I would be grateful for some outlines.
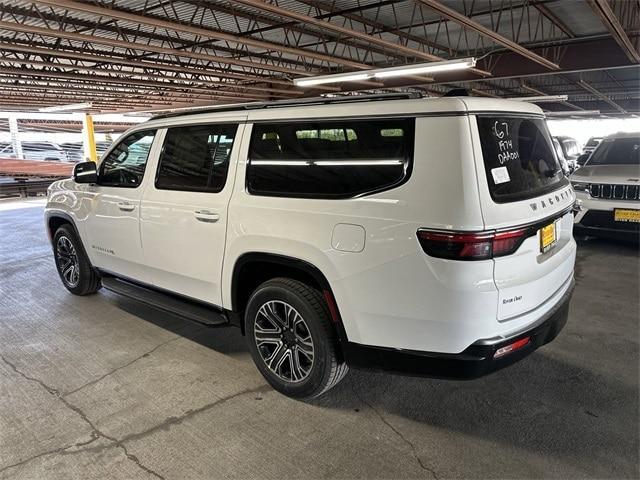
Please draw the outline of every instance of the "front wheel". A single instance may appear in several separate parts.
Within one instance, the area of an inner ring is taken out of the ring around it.
[[[336,345],[337,341],[335,333],[330,321],[328,310],[319,291],[301,282],[285,278],[277,278],[268,281],[259,286],[250,298],[245,313],[245,329],[251,355],[259,370],[272,387],[285,395],[296,398],[310,398],[319,396],[334,386],[344,377],[348,370],[347,365],[338,358]]]
[[[87,295],[96,292],[101,287],[100,278],[92,266],[77,235],[71,226],[64,225],[56,230],[53,239],[53,247],[56,266],[61,280],[65,287],[72,293],[76,295]]]

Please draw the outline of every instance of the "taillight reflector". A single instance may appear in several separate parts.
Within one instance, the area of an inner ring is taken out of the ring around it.
[[[526,346],[530,341],[530,337],[525,337],[513,343],[503,347],[499,348],[494,354],[494,358],[497,358],[513,352],[518,350]]]
[[[510,254],[515,252],[527,235],[527,229],[516,229],[507,231],[493,232],[443,232],[424,230],[418,230],[417,235],[420,243],[424,251],[431,256],[439,258],[463,260],[483,260]]]
[[[331,292],[327,290],[323,290],[323,295],[327,304],[333,323],[339,323],[339,316],[337,306],[334,298]]]

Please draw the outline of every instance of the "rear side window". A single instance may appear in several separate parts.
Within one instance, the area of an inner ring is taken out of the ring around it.
[[[164,146],[159,165],[155,184],[157,189],[211,192],[216,193],[222,190],[226,182],[230,156],[238,125],[214,125],[199,125],[169,128],[166,133]]]
[[[404,182],[409,176],[412,161],[414,138],[414,119],[391,119],[387,120],[340,120],[293,123],[254,124],[251,139],[247,179],[249,192],[258,195],[316,198],[346,198],[391,188]]]
[[[500,203],[519,201],[542,195],[568,183],[562,172],[554,151],[553,143],[543,119],[493,116],[479,116],[477,119],[486,174],[491,195],[495,202]]]

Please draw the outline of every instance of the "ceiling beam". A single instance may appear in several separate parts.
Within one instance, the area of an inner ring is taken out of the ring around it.
[[[0,29],[57,38],[96,44],[106,45],[127,50],[137,50],[169,55],[222,64],[238,66],[295,75],[311,76],[315,74],[313,71],[295,69],[263,63],[259,63],[227,57],[199,53],[145,44],[136,43],[93,35],[82,34],[55,29],[46,28],[4,21],[0,21]]]
[[[215,3],[205,0],[182,0],[183,2],[202,7],[206,7],[212,11],[249,20],[256,24],[256,28],[239,34],[243,36],[249,36],[277,30],[284,30],[299,33],[308,36],[314,37],[324,42],[331,41],[335,41],[336,36],[323,31],[309,29],[297,22],[284,22],[276,20],[269,16],[253,11],[237,9],[232,6],[227,6]],[[361,43],[358,43],[351,40],[342,38],[338,42],[355,48],[364,49]],[[368,45],[368,52],[384,55],[394,54],[394,53]],[[315,18],[323,18],[329,16],[333,14],[325,14]],[[361,9],[371,8],[371,6],[362,6],[357,9]],[[268,25],[263,27],[258,27],[257,23]],[[396,58],[401,56],[397,51],[395,53]],[[405,0],[392,0],[396,2]],[[317,0],[313,2],[318,4]]]
[[[550,95],[550,94],[539,89],[526,84],[523,82],[519,85],[522,89],[530,93],[541,96],[546,96]],[[576,110],[583,110],[582,108],[567,101],[559,101],[558,103],[565,105]]]
[[[601,19],[603,23],[610,32],[612,36],[627,56],[632,63],[640,63],[640,55],[633,45],[620,22],[606,0],[587,0],[596,15]]]
[[[65,15],[47,6],[22,6],[0,2],[0,15],[10,19],[20,19],[20,23],[32,23],[28,19],[37,20],[36,24],[54,25],[63,24],[65,30],[80,33],[90,33],[98,31],[108,37],[125,39],[132,42],[153,43],[160,45],[169,45],[177,49],[208,48],[216,41],[208,40],[197,42],[192,41],[190,36],[180,35],[158,28],[147,28],[143,29],[138,25],[127,22],[119,22],[113,19],[105,19],[99,18],[96,23],[96,16],[86,15],[75,15],[71,12],[65,11]],[[217,42],[210,47],[215,50],[216,54],[236,58],[250,57],[254,59],[270,62],[274,60],[273,52],[244,51],[243,49],[234,48],[225,43]],[[298,68],[306,68],[308,64],[290,56],[278,55],[277,60],[279,64],[291,64]],[[138,61],[151,54],[143,54],[136,57]],[[144,8],[136,13],[143,14],[150,8]],[[156,7],[160,7],[163,3],[156,3]]]
[[[551,70],[559,70],[560,66],[526,48],[494,31],[486,27],[457,11],[444,5],[436,0],[415,0],[437,12],[444,17],[449,19],[459,24],[464,27],[472,30],[480,35],[489,39],[515,52],[531,61],[539,64]]]
[[[107,56],[102,53],[98,55],[82,52],[82,53],[63,50],[59,47],[55,49],[37,47],[30,45],[21,45],[16,43],[0,42],[0,50],[56,57],[103,64],[112,64],[128,66],[143,69],[148,69],[177,72],[192,75],[200,75],[231,79],[254,83],[265,83],[290,86],[290,90],[267,87],[260,87],[262,91],[277,93],[286,93],[297,94],[304,93],[293,89],[292,81],[258,76],[251,76],[222,71],[209,71],[202,69],[172,64],[135,60],[129,60],[117,57]]]
[[[115,70],[107,70],[79,65],[55,63],[22,59],[17,59],[4,57],[0,59],[0,63],[9,63],[14,65],[25,66],[23,65],[69,70],[76,72],[79,71],[102,74],[120,74],[127,75],[128,78],[135,77],[144,77],[144,79],[150,79],[162,81],[170,81],[178,86],[190,87],[189,83],[198,85],[236,89],[236,91],[230,90],[215,90],[218,92],[227,92],[237,94],[245,93],[237,90],[256,91],[262,94],[269,93],[269,97],[280,98],[291,98],[291,96],[278,93],[266,92],[264,88],[256,86],[240,85],[199,79],[189,78],[172,77],[161,75],[142,72]],[[297,94],[302,94],[302,91]]]
[[[9,95],[3,94],[2,104],[43,105],[66,105],[71,103],[75,100],[72,98],[49,98],[45,97],[39,98],[27,98],[23,95]],[[130,107],[147,106],[151,106],[154,104],[147,102],[121,102],[123,103],[114,102],[94,101],[91,108],[97,108],[101,106],[106,106],[111,107],[117,105]],[[163,102],[164,105],[170,105],[170,102]]]
[[[241,36],[231,34],[207,28],[171,21],[145,15],[140,15],[112,8],[106,8],[91,4],[83,3],[72,0],[35,0],[35,2],[57,8],[61,8],[135,23],[185,33],[210,39],[224,41],[238,45],[247,46],[296,55],[305,58],[312,58],[317,60],[357,69],[366,69],[371,67],[365,64],[317,52]]]
[[[574,32],[554,13],[541,1],[536,1],[531,4],[536,9],[564,33],[570,38],[575,38]]]
[[[520,55],[510,51],[498,52],[490,56],[488,60],[492,67],[492,75],[491,80],[514,79],[573,73],[580,73],[610,69],[628,69],[640,71],[640,66],[629,63],[627,58],[612,38],[608,37],[560,44],[552,47],[548,46],[535,47],[534,51],[548,54],[551,58],[562,58],[562,70],[549,70],[535,63],[521,61]],[[461,70],[440,75],[432,84],[463,82],[475,82],[484,80],[478,78],[466,71]]]
[[[82,122],[65,121],[63,122],[51,122],[39,120],[23,119],[18,119],[18,127],[21,129],[35,130],[37,131],[43,127],[48,128],[58,128],[67,131],[75,131],[80,132],[82,129]],[[96,133],[104,133],[123,132],[138,124],[136,123],[104,123],[94,122],[94,129]]]
[[[75,84],[67,86],[58,86],[50,85],[15,83],[4,82],[7,78],[0,76],[0,89],[11,90],[24,93],[30,91],[41,93],[54,93],[61,96],[70,95],[74,95],[89,101],[93,99],[100,99],[117,102],[121,100],[142,100],[151,102],[168,100],[175,101],[178,99],[206,99],[206,96],[182,95],[178,95],[174,92],[169,93],[163,92],[140,92],[119,90],[115,91],[103,91],[89,90]]]
[[[362,10],[366,8],[363,6],[342,10],[335,7],[335,4],[318,0],[297,0],[300,2],[313,7],[330,12],[313,18],[321,19],[335,17],[339,16],[373,28],[379,33],[387,32],[395,35],[402,39],[410,41],[455,55],[457,53],[451,48],[432,41],[423,36],[414,35],[403,31],[400,27],[392,27],[372,19],[353,13]],[[393,1],[381,2],[377,4],[368,4],[366,7],[369,9],[385,5],[398,3],[398,0],[391,0]]]
[[[372,36],[366,33],[337,25],[330,22],[324,21],[311,16],[298,13],[261,0],[234,0],[242,4],[278,15],[285,18],[290,18],[299,22],[335,32],[345,36],[359,39],[371,44],[382,47],[391,51],[400,52],[410,57],[432,61],[441,61],[446,59],[442,57],[409,47],[377,37]],[[489,75],[491,73],[474,68],[469,70],[481,75]]]
[[[201,87],[194,87],[165,82],[150,81],[139,79],[109,77],[102,75],[93,75],[41,70],[18,68],[4,67],[0,66],[0,74],[13,75],[27,80],[32,77],[41,77],[59,79],[85,80],[97,84],[104,83],[120,85],[137,85],[175,90],[192,91],[222,98],[237,98],[261,100],[266,100],[270,97],[266,95],[246,94],[215,90]]]
[[[601,92],[583,80],[578,80],[576,83],[585,90],[591,93],[596,97],[601,100],[605,102],[621,113],[628,114],[628,112],[623,108]]]
[[[138,101],[147,103],[151,105],[168,103],[172,105],[176,103],[211,101],[224,100],[227,102],[233,102],[244,99],[226,99],[215,97],[189,94],[187,95],[179,95],[174,92],[168,93],[163,92],[159,93],[155,92],[142,94],[133,92],[124,92],[120,90],[113,94],[107,94],[97,95],[92,91],[88,91],[74,85],[67,87],[56,87],[49,85],[37,85],[9,84],[1,81],[6,79],[0,76],[0,90],[13,91],[24,94],[26,91],[38,93],[60,92],[61,96],[73,96],[82,101],[93,101],[98,100],[118,106],[126,104],[126,100],[132,99]]]

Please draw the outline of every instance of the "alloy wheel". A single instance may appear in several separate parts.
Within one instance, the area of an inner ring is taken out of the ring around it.
[[[80,277],[79,262],[75,248],[69,238],[63,235],[59,237],[56,246],[56,257],[58,269],[63,280],[69,287],[74,288],[79,284]]]
[[[279,300],[273,300],[265,303],[259,308],[255,318],[254,327],[254,337],[258,351],[267,367],[282,380],[294,383],[300,382],[307,378],[312,370],[314,359],[314,346],[310,330],[304,319],[297,310],[287,303]]]

